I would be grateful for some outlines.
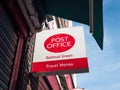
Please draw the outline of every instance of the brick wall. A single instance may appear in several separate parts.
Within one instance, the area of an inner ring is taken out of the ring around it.
[[[30,74],[32,61],[33,52],[34,44],[35,35],[31,35],[33,36],[29,36],[25,39],[23,53],[22,51],[22,56],[21,60],[19,73],[18,78],[17,90],[33,90],[32,87],[33,86],[37,88],[38,78],[31,77],[33,76]]]

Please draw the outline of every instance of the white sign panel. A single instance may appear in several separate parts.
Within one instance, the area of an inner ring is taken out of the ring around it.
[[[53,30],[47,30],[37,33],[36,36],[35,45],[34,54],[32,67],[32,71],[34,75],[40,74],[41,75],[56,74],[73,73],[84,72],[88,72],[88,65],[86,53],[85,43],[84,36],[84,32],[83,27],[73,27],[71,28],[64,28]]]

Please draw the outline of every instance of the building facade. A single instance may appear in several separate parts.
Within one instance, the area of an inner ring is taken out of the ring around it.
[[[52,21],[56,22],[51,24],[53,24],[51,28],[50,23],[49,25],[50,21],[47,19],[42,18],[40,19],[38,18],[34,8],[32,6],[32,2],[31,4],[29,0],[22,0],[27,3],[20,3],[20,0],[1,0],[0,3],[0,90],[69,90],[69,87],[66,85],[68,85],[66,81],[65,75],[53,76],[46,76],[34,77],[31,72],[32,59],[33,57],[34,47],[35,35],[36,31],[40,31],[46,29],[60,28],[69,26],[69,21],[61,18],[55,17],[52,16]],[[26,4],[28,7],[30,8],[26,8]],[[24,6],[21,8],[22,4]],[[74,84],[71,81],[72,85]]]

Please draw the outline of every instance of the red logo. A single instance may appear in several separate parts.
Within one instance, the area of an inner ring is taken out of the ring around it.
[[[74,46],[75,42],[75,40],[73,36],[66,34],[56,34],[50,37],[45,41],[44,46],[48,51],[56,53],[62,52],[66,51],[70,49]]]

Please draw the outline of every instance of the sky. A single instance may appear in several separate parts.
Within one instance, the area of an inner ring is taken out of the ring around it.
[[[89,73],[83,73],[77,74],[77,86],[86,90],[120,90],[120,0],[103,0],[103,14],[104,32],[104,46],[103,50],[101,50],[92,36],[89,32],[89,27],[86,25],[81,24],[74,22],[73,23],[74,26],[84,26],[85,32],[86,48],[88,59],[89,69]]]

